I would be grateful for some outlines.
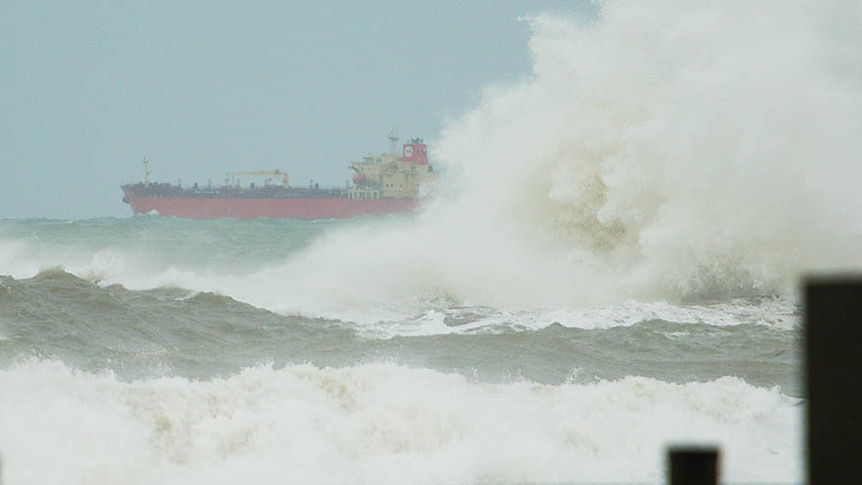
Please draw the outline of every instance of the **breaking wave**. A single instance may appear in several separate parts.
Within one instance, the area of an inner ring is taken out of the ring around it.
[[[675,384],[639,377],[581,385],[544,386],[527,382],[502,385],[480,384],[454,374],[382,364],[335,368],[295,365],[277,369],[263,364],[224,378],[196,381],[183,378],[160,378],[122,382],[112,375],[80,372],[54,361],[34,361],[0,371],[0,384],[10,392],[0,393],[0,409],[23,409],[12,419],[0,419],[0,429],[7,444],[3,449],[6,476],[14,483],[235,483],[239,481],[310,483],[537,483],[618,480],[658,480],[662,474],[660,465],[667,441],[717,442],[725,446],[724,475],[735,480],[796,480],[801,472],[798,465],[787,466],[800,453],[799,402],[774,389],[757,388],[731,377],[703,383]]]

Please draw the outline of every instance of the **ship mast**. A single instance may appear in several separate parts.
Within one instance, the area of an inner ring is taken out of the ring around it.
[[[150,173],[149,168],[149,161],[148,161],[145,156],[143,160],[144,168],[144,183],[145,187],[150,185],[149,177]]]
[[[399,139],[396,127],[395,129],[393,127],[388,136],[390,143],[390,152],[393,156],[397,156],[397,143]]]

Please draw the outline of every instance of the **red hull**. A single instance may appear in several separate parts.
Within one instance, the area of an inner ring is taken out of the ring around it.
[[[415,199],[388,199],[366,200],[331,197],[309,198],[280,198],[178,197],[139,197],[132,188],[124,186],[125,199],[136,214],[145,214],[155,212],[163,216],[197,219],[233,218],[243,219],[264,218],[291,218],[314,219],[347,218],[365,215],[380,215],[413,211],[420,203]]]

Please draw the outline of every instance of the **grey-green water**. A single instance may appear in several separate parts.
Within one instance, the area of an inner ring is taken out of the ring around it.
[[[409,265],[351,267],[353,245],[366,251],[415,223],[410,217],[342,221],[184,221],[154,217],[74,221],[0,220],[0,454],[36,467],[44,458],[24,458],[35,449],[65,472],[85,476],[89,468],[105,483],[148,462],[154,470],[143,474],[140,482],[205,480],[212,468],[234,477],[254,464],[261,479],[290,476],[300,481],[348,482],[358,468],[373,467],[364,477],[383,477],[402,466],[419,469],[453,462],[452,480],[508,482],[522,475],[550,482],[556,477],[620,480],[657,476],[663,447],[674,441],[720,441],[741,477],[762,476],[747,464],[751,456],[786,480],[798,476],[800,409],[799,313],[790,298],[768,295],[684,303],[655,300],[624,300],[614,304],[542,307],[485,305],[430,284],[424,289],[398,272],[411,272]],[[298,457],[287,476],[278,454]],[[87,455],[72,459],[67,447],[90,448]],[[411,281],[416,294],[388,281]],[[329,263],[316,254],[346,252]]]

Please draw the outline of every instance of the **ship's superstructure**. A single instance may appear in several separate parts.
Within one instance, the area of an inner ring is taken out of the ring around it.
[[[396,151],[398,137],[393,131],[389,136],[391,144],[390,152],[364,158],[348,165],[354,171],[353,182],[343,187],[322,187],[313,183],[305,187],[292,187],[286,172],[279,169],[231,173],[226,175],[224,185],[216,187],[209,183],[203,187],[196,183],[186,188],[179,184],[157,183],[150,182],[148,161],[144,160],[145,170],[144,181],[122,186],[124,202],[129,203],[136,214],[156,212],[161,215],[202,219],[225,217],[246,218],[266,217],[281,218],[342,218],[363,215],[376,215],[413,210],[418,207],[423,189],[432,190],[439,177],[428,160],[427,147],[422,139],[415,138],[404,144],[400,156]],[[264,177],[261,184],[240,185],[241,177]]]
[[[398,155],[395,150],[398,139],[394,133],[390,133],[391,149],[389,153],[376,156],[367,156],[361,161],[350,163],[350,168],[356,172],[353,178],[354,185],[348,191],[348,197],[352,199],[398,199],[415,198],[419,196],[418,190],[436,181],[437,175],[428,161],[427,148],[422,139],[414,138],[402,146],[402,155]]]

